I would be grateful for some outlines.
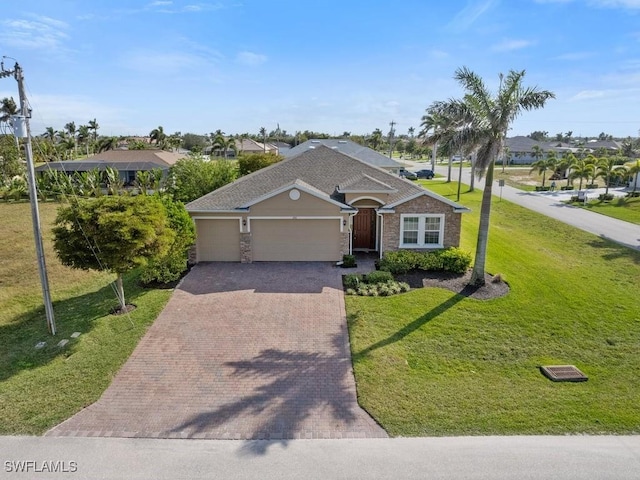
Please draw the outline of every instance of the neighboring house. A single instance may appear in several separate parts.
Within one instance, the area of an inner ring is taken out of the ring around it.
[[[170,167],[186,155],[160,150],[144,149],[146,150],[109,150],[84,159],[58,162],[50,162],[36,168],[36,172],[43,172],[49,170],[57,170],[66,172],[70,174],[77,171],[90,171],[96,169],[103,171],[108,167],[118,170],[121,178],[127,186],[135,180],[136,171],[147,171],[155,169],[159,169],[166,173]]]
[[[247,154],[252,153],[268,153],[279,154],[278,148],[270,143],[265,144],[251,139],[245,138],[243,139],[236,139],[236,150],[238,154],[243,153]]]
[[[197,233],[196,261],[231,261],[247,263],[255,261],[338,261],[344,255],[358,250],[383,252],[400,249],[437,249],[459,245],[461,214],[469,209],[397,176],[330,147],[319,145],[280,162],[241,178],[186,205],[187,210],[195,221]]]
[[[561,158],[566,153],[572,153],[576,154],[581,151],[587,154],[591,153],[596,154],[596,152],[603,149],[612,155],[621,149],[621,144],[613,140],[603,141],[592,140],[580,145],[573,145],[565,143],[552,141],[548,142],[537,141],[525,136],[517,136],[505,139],[505,147],[508,148],[509,164],[531,164],[537,160],[533,153],[534,151],[533,147],[538,145],[545,155],[551,151],[555,152],[557,158]]]
[[[282,153],[286,158],[295,156],[307,150],[315,148],[322,145],[341,152],[375,166],[379,167],[392,173],[399,174],[404,165],[370,148],[358,144],[350,140],[338,139],[313,139],[302,143],[287,151]]]

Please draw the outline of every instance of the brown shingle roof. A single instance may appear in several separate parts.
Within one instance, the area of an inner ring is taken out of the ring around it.
[[[81,161],[88,162],[94,161],[99,162],[118,163],[139,162],[150,162],[165,166],[170,166],[176,163],[180,159],[185,155],[172,152],[150,149],[142,150],[109,150],[84,159]]]
[[[319,146],[241,178],[186,205],[187,210],[193,212],[220,211],[232,211],[251,204],[256,200],[297,181],[301,181],[328,195],[335,200],[340,200],[340,195],[336,195],[339,185],[348,181],[366,176],[375,183],[378,191],[382,187],[381,183],[388,187],[389,203],[399,203],[403,200],[426,194],[438,198],[445,203],[452,204],[450,201],[425,190],[416,184],[325,146]]]

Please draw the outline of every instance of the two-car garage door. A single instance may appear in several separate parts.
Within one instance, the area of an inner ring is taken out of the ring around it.
[[[335,261],[341,258],[340,219],[268,219],[252,218],[250,221],[252,261]],[[240,261],[240,235],[238,219],[196,219],[198,261]]]
[[[337,261],[340,257],[340,222],[336,219],[251,219],[251,237],[253,261]]]

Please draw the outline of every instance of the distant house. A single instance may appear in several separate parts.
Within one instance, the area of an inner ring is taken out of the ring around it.
[[[336,149],[320,144],[312,148],[305,148],[296,155],[241,178],[187,204],[186,208],[195,222],[197,232],[196,257],[197,262],[214,261],[240,262],[269,261],[336,261],[352,251],[376,251],[381,255],[386,251],[402,249],[421,250],[439,249],[459,245],[462,213],[467,212],[467,208],[383,169]]]
[[[368,147],[363,146],[350,140],[338,139],[313,139],[302,143],[282,154],[287,158],[295,156],[305,151],[310,150],[322,145],[358,159],[369,164],[383,169],[391,173],[399,174],[400,170],[404,167],[402,164]]]
[[[235,138],[235,148],[229,148],[227,152],[227,158],[234,158],[239,154],[266,153],[279,154],[279,150],[278,146],[269,143],[265,144],[248,138]],[[219,150],[214,150],[213,146],[208,146],[204,149],[203,154],[210,155],[213,157],[220,156],[220,157],[224,156],[223,152]]]
[[[36,172],[42,172],[50,170],[57,170],[69,173],[97,170],[102,171],[109,167],[118,171],[125,185],[130,185],[135,179],[136,171],[147,171],[159,169],[166,173],[170,167],[186,155],[160,150],[144,149],[146,150],[109,150],[84,159],[78,160],[55,162],[50,162],[36,168]]]
[[[534,146],[537,146],[547,154],[553,150],[559,159],[566,153],[577,153],[581,151],[590,154],[594,154],[600,150],[605,150],[608,154],[613,154],[620,150],[621,146],[619,142],[613,140],[601,141],[593,140],[580,145],[568,144],[568,143],[549,141],[537,141],[529,137],[523,136],[517,136],[505,139],[505,147],[508,148],[509,164],[531,164],[537,160],[534,154]]]

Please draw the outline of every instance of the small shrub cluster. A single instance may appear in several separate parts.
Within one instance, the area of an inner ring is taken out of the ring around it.
[[[613,200],[614,196],[614,195],[610,193],[608,194],[600,194],[597,198],[601,201],[609,201]]]
[[[348,254],[344,254],[346,255],[343,255],[342,266],[344,268],[353,268],[357,266],[356,258],[355,255]]]
[[[461,274],[465,272],[471,264],[472,258],[470,254],[456,247],[446,249],[424,252],[419,252],[407,250],[401,250],[390,252],[386,252],[383,257],[379,262],[379,267],[381,271],[386,271],[392,274],[400,274],[408,272],[412,270],[435,271],[444,271]]]
[[[366,275],[358,274],[351,274],[343,277],[343,283],[345,287],[345,293],[348,295],[373,296],[389,296],[409,291],[410,287],[407,283],[395,281],[390,272],[380,271],[375,271]]]

